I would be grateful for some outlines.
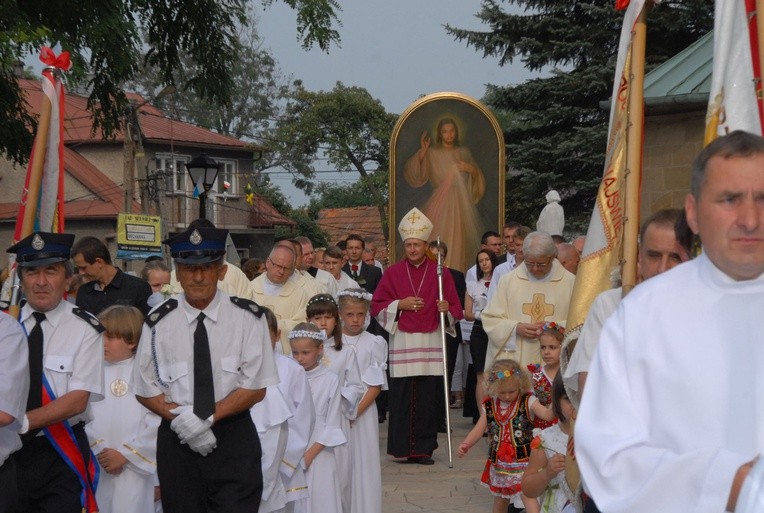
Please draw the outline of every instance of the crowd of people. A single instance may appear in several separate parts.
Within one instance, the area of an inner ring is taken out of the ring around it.
[[[407,464],[432,465],[449,406],[472,418],[474,427],[457,447],[461,457],[478,444],[488,454],[481,480],[494,496],[493,512],[559,512],[735,511],[736,503],[753,504],[759,487],[751,485],[761,447],[762,413],[756,402],[763,351],[752,322],[764,306],[764,139],[737,131],[712,143],[697,158],[684,210],[661,210],[648,217],[641,227],[638,260],[639,285],[625,299],[618,282],[594,300],[575,345],[564,337],[579,260],[587,257],[582,237],[565,242],[555,190],[537,230],[512,222],[483,234],[471,268],[449,268],[449,240],[434,242],[433,222],[415,207],[397,225],[404,257],[388,266],[378,262],[373,242],[349,233],[340,245],[317,249],[306,236],[277,241],[266,257],[233,264],[225,261],[227,232],[201,219],[166,241],[172,262],[152,258],[137,277],[114,267],[107,246],[98,238],[36,232],[11,247],[24,298],[18,320],[0,313],[0,513],[34,511],[173,512],[288,512],[371,513],[383,511],[378,424],[388,420],[387,454]],[[704,251],[694,259],[693,234],[699,235]]]

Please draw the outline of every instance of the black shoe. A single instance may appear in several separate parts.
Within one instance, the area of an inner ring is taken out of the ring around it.
[[[430,465],[434,465],[434,461],[431,457],[424,456],[420,457],[408,457],[406,462],[429,466]]]

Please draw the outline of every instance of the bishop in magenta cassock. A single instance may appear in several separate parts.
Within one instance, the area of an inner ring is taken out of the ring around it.
[[[442,345],[439,327],[439,312],[447,312],[447,326],[453,326],[455,321],[464,317],[451,274],[447,272],[442,273],[443,289],[443,301],[438,300],[437,263],[428,257],[428,241],[433,225],[422,212],[415,208],[405,215],[398,228],[404,246],[405,258],[387,269],[374,293],[371,308],[372,314],[390,335],[389,431],[388,436],[388,453],[395,457],[426,465],[433,464],[432,453],[437,447],[438,415],[437,407],[443,404],[443,362]]]

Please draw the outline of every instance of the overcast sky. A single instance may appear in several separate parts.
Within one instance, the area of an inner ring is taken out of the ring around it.
[[[342,40],[340,48],[332,47],[328,55],[319,50],[303,51],[297,38],[295,13],[283,2],[276,2],[267,10],[259,9],[258,30],[284,74],[301,79],[308,90],[331,90],[337,81],[367,89],[373,97],[379,99],[388,111],[399,114],[422,95],[444,91],[460,92],[479,99],[484,95],[486,84],[506,85],[523,82],[531,76],[519,63],[500,68],[496,57],[483,58],[482,53],[448,35],[443,28],[446,23],[460,28],[488,30],[474,15],[480,10],[480,0],[387,0],[383,1],[353,0],[344,3],[339,16],[343,26],[338,28]],[[274,174],[270,177],[296,205],[306,204],[308,199],[293,187],[289,175]],[[335,182],[343,178],[340,174],[319,173],[317,179]],[[316,169],[327,171],[329,165],[319,164]],[[345,178],[355,178],[355,174],[347,173]]]

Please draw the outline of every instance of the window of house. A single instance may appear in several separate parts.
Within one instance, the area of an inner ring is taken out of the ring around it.
[[[164,154],[156,154],[156,166],[157,172],[163,173],[165,180],[165,192],[172,193],[184,193],[187,191],[186,184],[186,180],[190,180],[184,164],[191,160],[189,156]]]
[[[229,195],[236,195],[240,194],[239,183],[238,185],[237,160],[228,160],[216,158],[215,160],[222,165],[213,190],[220,194],[225,192],[224,182],[227,181],[230,185],[227,191]]]

